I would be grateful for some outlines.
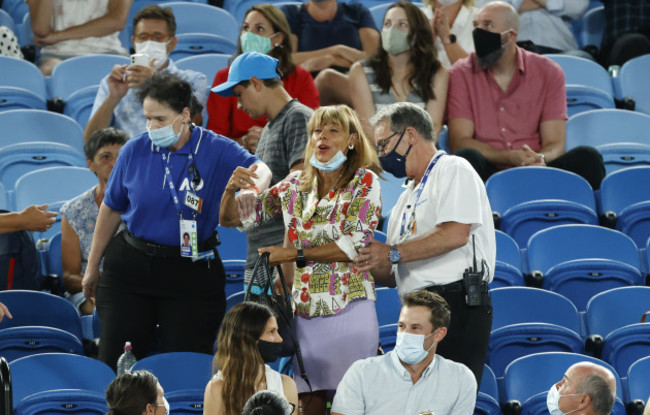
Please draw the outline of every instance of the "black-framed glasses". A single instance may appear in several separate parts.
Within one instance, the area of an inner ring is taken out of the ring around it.
[[[404,129],[401,133],[399,132],[395,132],[386,138],[382,140],[380,140],[377,144],[377,151],[379,155],[384,155],[384,151],[385,147],[390,141],[392,138],[398,134],[400,134],[400,139],[399,137],[398,144],[402,138],[405,132],[405,130]]]

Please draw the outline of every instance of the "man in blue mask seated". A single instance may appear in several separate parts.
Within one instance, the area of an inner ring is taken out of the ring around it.
[[[616,379],[609,369],[591,362],[581,362],[573,365],[566,371],[561,381],[551,386],[547,399],[547,407],[551,415],[581,414],[588,415],[605,415],[611,413],[616,397]]]
[[[387,244],[373,240],[368,247],[362,248],[356,259],[359,271],[370,271],[376,281],[384,285],[397,285],[401,298],[411,292],[423,289],[440,294],[449,305],[452,314],[448,337],[437,350],[441,356],[464,364],[471,369],[480,385],[492,324],[492,306],[487,286],[493,277],[496,254],[496,243],[491,209],[483,182],[467,160],[448,154],[436,148],[434,125],[428,113],[414,104],[403,102],[383,107],[371,120],[380,161],[384,169],[398,178],[409,177],[403,192],[392,210],[387,228]]]
[[[382,356],[372,357],[357,361],[348,370],[338,386],[332,408],[332,415],[417,414],[456,415],[473,414],[477,392],[477,383],[472,373],[465,365],[448,360],[436,354],[437,346],[446,336],[450,321],[450,310],[448,304],[440,295],[424,290],[409,293],[404,299],[398,323],[396,346],[393,350]]]

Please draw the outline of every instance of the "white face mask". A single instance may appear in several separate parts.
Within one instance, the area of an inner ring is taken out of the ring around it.
[[[458,2],[460,0],[437,0],[437,1],[441,6],[446,7],[454,4]]]
[[[547,396],[547,407],[551,415],[567,415],[578,410],[578,408],[566,413],[562,412],[559,407],[559,401],[561,397],[570,396],[582,395],[582,393],[577,393],[561,395],[555,383],[550,389]]]
[[[158,69],[164,65],[167,60],[168,56],[166,48],[168,42],[144,41],[146,42],[136,43],[134,45],[136,53],[144,54],[148,56],[149,60],[154,59],[154,63],[155,69]]]
[[[435,343],[432,344],[430,348],[426,350],[423,348],[425,339],[436,333],[434,332],[427,336],[420,334],[416,334],[405,332],[397,332],[395,350],[400,360],[408,365],[414,365],[424,360]]]

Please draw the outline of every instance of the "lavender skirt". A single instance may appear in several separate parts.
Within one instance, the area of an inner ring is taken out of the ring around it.
[[[375,302],[371,300],[358,300],[350,303],[339,313],[334,316],[309,318],[295,317],[293,322],[301,350],[306,372],[313,391],[324,390],[335,390],[343,376],[352,363],[357,360],[376,355],[378,344],[378,324],[375,306]],[[293,362],[294,376],[299,393],[309,392],[308,386],[299,375],[299,367],[295,357]]]

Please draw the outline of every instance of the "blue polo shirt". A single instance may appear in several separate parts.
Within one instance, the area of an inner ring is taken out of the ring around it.
[[[188,142],[182,148],[175,152],[152,145],[147,132],[128,141],[121,150],[108,182],[103,202],[113,210],[120,212],[128,230],[137,237],[165,245],[178,246],[180,241],[179,217],[168,186],[164,178],[164,166],[168,166],[180,201],[183,219],[192,219],[194,211],[182,203],[185,192],[189,190],[203,199],[201,213],[197,215],[198,240],[202,242],[211,236],[218,224],[220,203],[225,187],[234,170],[239,166],[248,167],[260,160],[232,140],[195,126]],[[191,153],[201,180],[195,191],[190,187],[193,177],[189,171],[192,164],[188,157]]]

